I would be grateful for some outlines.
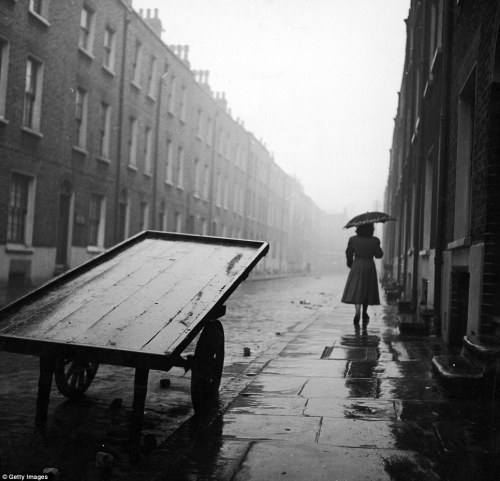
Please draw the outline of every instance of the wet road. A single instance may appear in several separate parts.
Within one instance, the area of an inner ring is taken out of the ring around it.
[[[47,432],[44,436],[33,432],[38,374],[38,358],[0,352],[0,454],[3,471],[40,471],[47,466],[56,466],[64,475],[65,480],[95,479],[99,474],[95,467],[96,451],[103,450],[114,454],[113,475],[127,479],[131,464],[128,454],[128,432],[132,402],[133,369],[101,365],[96,377],[85,398],[78,400],[68,400],[61,396],[53,385],[51,396]],[[226,352],[221,391],[221,405],[227,405],[296,334],[303,324],[308,322],[315,313],[338,296],[343,283],[343,277],[318,277],[312,276],[260,281],[249,281],[242,284],[226,303],[227,313],[223,319],[226,341]],[[154,439],[159,444],[193,416],[190,398],[190,377],[181,369],[175,368],[168,372],[150,371],[143,432],[147,441]],[[168,378],[168,388],[162,388],[160,381]],[[193,344],[184,354],[195,349]]]

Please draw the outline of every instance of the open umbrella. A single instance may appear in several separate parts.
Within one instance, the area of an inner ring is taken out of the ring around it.
[[[397,220],[386,213],[373,211],[374,212],[367,212],[359,215],[350,220],[345,226],[344,229],[352,227],[357,227],[361,225],[369,224],[374,223],[383,223],[392,220]]]

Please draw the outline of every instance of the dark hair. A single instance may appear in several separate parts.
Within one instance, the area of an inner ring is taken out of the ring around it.
[[[366,224],[358,226],[356,230],[356,234],[360,236],[367,237],[372,237],[374,233],[374,226],[371,222],[370,224]]]

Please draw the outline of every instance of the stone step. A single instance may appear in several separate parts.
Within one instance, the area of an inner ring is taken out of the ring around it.
[[[420,318],[420,317],[413,314],[400,314],[397,316],[398,322],[398,326],[401,334],[416,335],[425,335],[429,333],[429,324]]]
[[[476,336],[466,336],[464,339],[464,348],[483,361],[491,361],[500,359],[500,338],[496,336],[486,335],[480,335]]]
[[[478,368],[464,356],[458,355],[441,355],[432,357],[432,365],[436,372],[443,380],[450,381],[460,381],[464,382],[471,381],[480,381],[483,377],[483,371]]]

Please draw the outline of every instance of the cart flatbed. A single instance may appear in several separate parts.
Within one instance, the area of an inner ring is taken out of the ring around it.
[[[144,370],[155,369],[168,371],[174,365],[184,365],[180,355],[207,323],[223,315],[225,301],[268,250],[267,242],[241,240],[150,231],[145,231],[125,241],[86,263],[56,278],[18,300],[0,310],[0,350],[40,356],[41,360],[52,359],[52,366],[56,356],[74,359],[79,358],[94,362],[127,366]]]

